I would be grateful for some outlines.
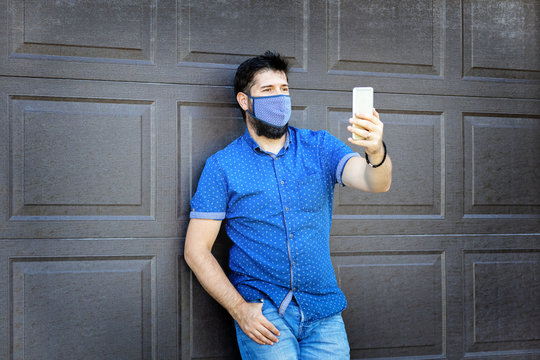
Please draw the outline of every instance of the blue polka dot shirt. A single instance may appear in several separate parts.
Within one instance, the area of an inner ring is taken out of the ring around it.
[[[345,296],[338,287],[330,256],[329,242],[334,186],[341,182],[341,174],[346,163],[352,156],[358,156],[349,147],[326,131],[315,131],[290,127],[287,136],[285,145],[277,155],[264,152],[247,132],[225,148],[208,158],[198,184],[197,190],[192,200],[190,218],[224,220],[226,232],[232,241],[229,260],[230,280],[246,301],[254,301],[267,297],[283,312],[293,295],[301,309],[306,321],[321,319],[340,312],[346,308]]]

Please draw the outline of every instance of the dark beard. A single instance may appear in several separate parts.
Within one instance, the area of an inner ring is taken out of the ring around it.
[[[263,136],[270,139],[280,139],[283,135],[287,133],[288,129],[288,123],[282,127],[276,127],[263,122],[248,115],[248,120],[253,127],[255,131],[258,136]]]

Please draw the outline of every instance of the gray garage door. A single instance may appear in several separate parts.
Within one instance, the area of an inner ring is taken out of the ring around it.
[[[242,116],[235,106],[231,84],[236,66],[247,57],[275,48],[292,62],[293,126],[327,130],[345,140],[345,125],[351,111],[351,89],[355,86],[375,87],[375,104],[386,126],[386,142],[395,165],[393,188],[386,194],[372,195],[336,188],[331,248],[337,278],[350,303],[344,314],[354,358],[462,359],[539,359],[540,351],[540,4],[534,0],[307,0],[299,1],[79,0],[1,0],[0,5],[0,335],[0,359],[237,359],[230,318],[207,296],[183,262],[182,253],[191,197],[206,158],[243,132]],[[214,251],[225,264],[228,240],[221,235]]]

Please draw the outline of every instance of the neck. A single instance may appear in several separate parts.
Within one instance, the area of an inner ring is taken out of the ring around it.
[[[275,154],[278,154],[283,147],[286,141],[287,133],[285,133],[282,137],[277,139],[273,139],[262,136],[257,135],[255,130],[248,121],[247,125],[248,131],[252,137],[262,150]]]

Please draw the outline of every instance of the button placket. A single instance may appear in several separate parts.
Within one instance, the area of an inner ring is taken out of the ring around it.
[[[291,226],[292,220],[288,202],[291,198],[290,189],[287,192],[288,185],[286,184],[287,178],[286,179],[285,161],[276,162],[277,156],[273,162],[275,172],[278,183],[279,193],[282,206],[284,225],[285,225],[286,241],[287,250],[289,258],[290,284],[290,289],[296,292],[295,272],[293,268],[296,264],[294,245],[294,241],[291,241],[294,237]]]

